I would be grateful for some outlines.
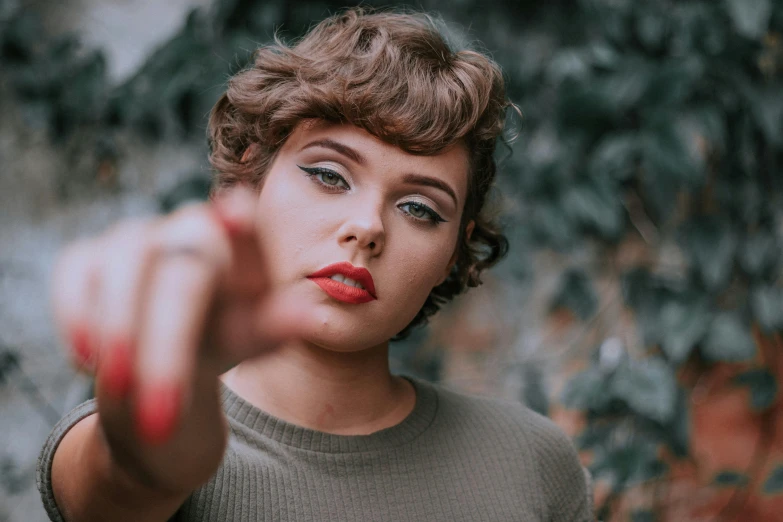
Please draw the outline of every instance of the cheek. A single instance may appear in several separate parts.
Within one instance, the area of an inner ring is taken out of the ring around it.
[[[388,269],[385,273],[388,286],[385,290],[381,324],[385,325],[383,335],[391,337],[407,326],[423,306],[433,287],[440,282],[450,259],[450,254],[454,243],[447,238],[424,238],[414,241],[408,235],[408,241],[384,252],[389,255],[386,261]]]
[[[292,259],[299,259],[306,250],[316,242],[323,219],[316,212],[292,183],[273,177],[268,180],[261,192],[257,209],[256,220],[260,246],[269,265],[269,269],[281,274],[293,266]]]
[[[442,279],[451,256],[453,245],[450,237],[440,237],[438,238],[421,238],[414,242],[407,242],[392,252],[388,252],[389,256],[388,260],[394,273],[395,284],[400,294],[404,294],[409,299],[422,304],[431,291]]]

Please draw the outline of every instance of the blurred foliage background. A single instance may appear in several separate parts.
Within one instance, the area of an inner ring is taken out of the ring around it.
[[[783,508],[783,411],[779,390],[783,373],[783,215],[783,2],[776,0],[562,0],[543,3],[428,0],[414,6],[443,15],[456,45],[473,45],[492,54],[505,70],[511,98],[522,108],[523,120],[510,120],[518,139],[497,151],[502,173],[495,205],[512,241],[511,254],[477,297],[458,301],[429,327],[393,349],[395,369],[448,383],[471,371],[453,362],[467,351],[480,359],[507,347],[494,372],[477,372],[490,384],[473,389],[517,398],[559,422],[573,437],[594,477],[597,515],[601,520],[661,521],[666,520],[778,521]],[[204,134],[207,114],[229,76],[247,64],[253,50],[279,32],[285,40],[301,35],[312,23],[346,5],[337,1],[225,0],[191,9],[177,30],[120,82],[110,76],[106,53],[80,43],[79,33],[59,33],[46,26],[48,3],[0,0],[0,107],[18,136],[35,136],[57,152],[62,168],[50,169],[51,205],[77,205],[134,189],[140,181],[123,173],[130,156],[163,143],[182,144],[199,161],[164,187],[149,189],[160,212],[191,198],[203,198],[209,185]],[[0,359],[0,388],[14,384],[49,422],[56,417],[21,348],[4,342]],[[0,470],[7,500],[23,488],[25,470],[8,458]],[[516,387],[491,385],[500,373]]]

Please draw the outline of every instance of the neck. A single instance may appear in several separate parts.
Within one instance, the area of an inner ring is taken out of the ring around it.
[[[409,382],[390,373],[388,358],[388,343],[351,353],[334,352],[302,341],[285,345],[256,358],[247,360],[222,375],[223,383],[253,405],[275,417],[299,426],[333,434],[352,435],[368,434],[398,424],[412,411],[415,404],[415,391]]]

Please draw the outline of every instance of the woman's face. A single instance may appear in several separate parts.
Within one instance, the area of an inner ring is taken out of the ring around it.
[[[467,191],[468,155],[464,147],[456,146],[437,156],[414,156],[380,140],[356,126],[309,121],[299,125],[280,150],[266,175],[259,197],[257,224],[272,289],[296,298],[301,311],[301,334],[304,340],[334,351],[354,351],[383,343],[403,329],[417,314],[433,287],[444,281],[454,261],[461,217]],[[354,281],[340,282],[343,275]]]

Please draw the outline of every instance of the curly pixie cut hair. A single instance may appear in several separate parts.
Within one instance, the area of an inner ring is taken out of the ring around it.
[[[434,22],[428,15],[350,9],[318,23],[300,40],[290,47],[276,38],[273,44],[257,49],[252,65],[229,79],[228,88],[213,108],[209,122],[210,162],[215,172],[214,189],[242,182],[258,187],[281,146],[300,122],[311,119],[352,124],[411,154],[434,155],[456,144],[464,145],[470,157],[468,192],[461,220],[456,263],[445,281],[433,289],[416,317],[395,339],[406,337],[414,327],[423,324],[444,304],[468,288],[481,284],[480,273],[504,257],[509,245],[506,238],[482,211],[496,172],[494,157],[496,142],[503,132],[506,108],[515,106],[506,99],[503,77],[498,65],[481,53],[470,50],[453,51]],[[472,220],[475,224],[469,238],[465,229]]]

